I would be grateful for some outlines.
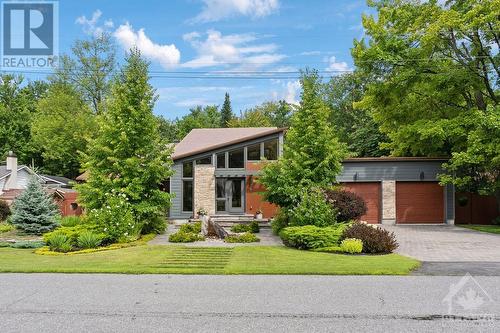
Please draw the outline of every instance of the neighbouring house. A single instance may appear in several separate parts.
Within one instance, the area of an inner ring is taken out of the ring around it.
[[[71,188],[71,180],[64,177],[41,174],[37,173],[29,167],[25,165],[18,165],[17,157],[13,152],[9,152],[6,161],[5,165],[0,165],[0,200],[4,200],[11,205],[17,196],[22,193],[27,186],[30,177],[37,177],[47,192],[54,197],[54,201],[59,205],[62,216],[73,215],[80,215],[82,211],[77,202],[77,192]]]
[[[167,190],[175,194],[169,214],[171,219],[187,219],[197,216],[196,212],[202,207],[211,215],[254,215],[257,210],[261,210],[265,218],[273,217],[278,208],[263,200],[261,193],[265,190],[256,180],[263,165],[261,157],[270,161],[278,159],[282,152],[285,129],[267,128],[234,128],[194,129],[180,142],[176,145],[172,156],[174,173],[167,184]],[[443,173],[442,164],[447,160],[442,158],[397,157],[383,157],[379,158],[350,158],[343,161],[343,170],[337,179],[345,188],[358,194],[367,201],[368,213],[361,218],[370,223],[395,224],[429,223],[438,224],[454,224],[456,215],[455,192],[453,185],[441,186],[438,181],[438,174]],[[495,205],[490,215],[459,222],[464,223],[491,223],[491,219],[499,215]],[[480,201],[490,204],[487,199]],[[465,215],[458,209],[460,216]]]

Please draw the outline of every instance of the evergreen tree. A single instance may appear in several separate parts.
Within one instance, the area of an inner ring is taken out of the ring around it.
[[[104,207],[108,208],[112,196],[119,196],[127,199],[135,218],[138,223],[154,220],[157,216],[166,212],[170,202],[170,195],[160,189],[160,184],[172,175],[171,166],[171,149],[160,137],[157,119],[152,112],[156,100],[155,91],[149,83],[148,68],[148,63],[144,61],[137,49],[132,49],[126,58],[126,63],[113,83],[111,89],[111,94],[106,112],[98,116],[99,131],[95,139],[90,142],[89,153],[84,156],[84,169],[88,171],[89,177],[86,183],[78,186],[82,203],[89,210],[98,210]]]
[[[267,164],[264,169],[260,181],[266,188],[265,196],[268,201],[286,208],[292,207],[298,204],[303,193],[309,189],[327,187],[336,182],[336,177],[341,171],[341,163],[346,154],[346,145],[339,142],[329,122],[330,110],[321,97],[321,82],[317,72],[306,72],[301,79],[303,91],[300,105],[293,115],[291,121],[291,126],[287,133],[284,148],[283,155],[278,161]]]
[[[59,215],[59,211],[58,207],[50,196],[45,192],[36,176],[33,176],[30,180],[25,191],[24,191],[18,196],[13,205],[13,210],[11,218],[12,224],[18,228],[29,234],[42,234],[50,231],[54,229],[58,226],[57,216]]]
[[[221,127],[228,127],[229,122],[233,119],[233,114],[229,95],[226,91],[225,95],[225,99],[221,110]]]

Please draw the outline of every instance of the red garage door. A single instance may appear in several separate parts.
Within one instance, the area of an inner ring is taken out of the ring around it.
[[[397,223],[444,223],[444,188],[436,182],[396,182],[396,219]]]
[[[361,220],[371,223],[380,223],[380,213],[381,191],[381,186],[379,182],[367,182],[365,183],[343,183],[342,186],[347,190],[355,193],[364,199],[367,205],[367,213],[361,217]]]

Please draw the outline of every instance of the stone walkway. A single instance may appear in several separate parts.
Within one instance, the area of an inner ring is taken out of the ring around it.
[[[446,225],[399,225],[395,226],[382,226],[386,229],[395,233],[400,246],[396,252],[412,257],[425,262],[439,262],[443,263],[448,262],[452,263],[465,262],[500,262],[500,235],[485,233],[459,227]]]

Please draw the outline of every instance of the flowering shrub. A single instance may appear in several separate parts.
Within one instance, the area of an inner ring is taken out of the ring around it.
[[[125,242],[137,239],[141,230],[141,225],[134,217],[131,205],[129,204],[127,196],[123,193],[118,193],[114,192],[108,195],[105,205],[100,209],[94,209],[89,212],[88,220],[95,225],[98,231],[106,235],[106,241],[111,242]]]

